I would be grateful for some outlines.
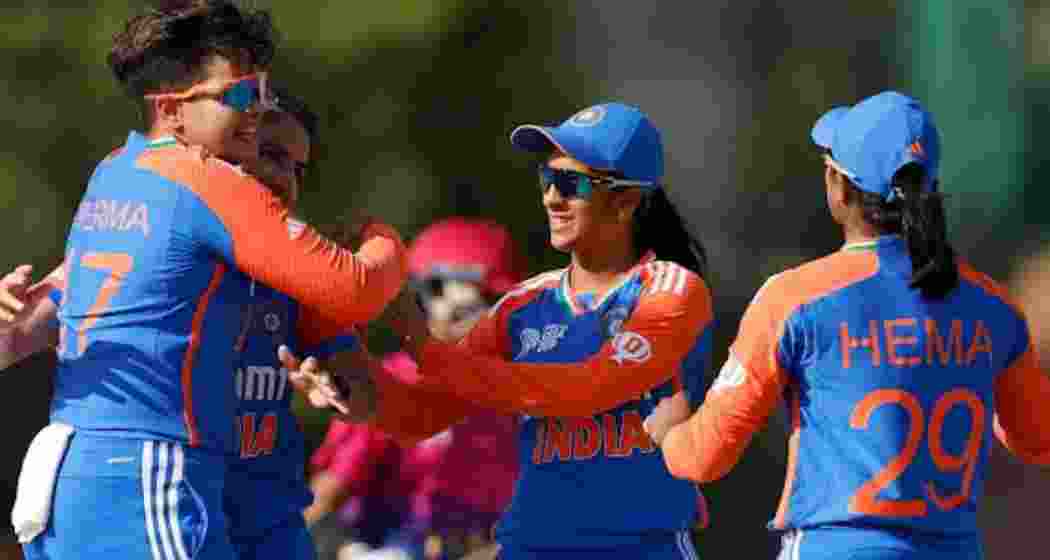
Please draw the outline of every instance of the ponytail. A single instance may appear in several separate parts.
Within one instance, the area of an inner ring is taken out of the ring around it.
[[[642,199],[634,214],[633,233],[635,245],[640,253],[654,252],[658,259],[673,262],[694,272],[706,281],[707,257],[705,248],[687,229],[682,218],[664,190],[660,188],[644,194]]]
[[[926,192],[923,186],[927,179],[922,167],[913,163],[901,167],[892,178],[893,198],[888,201],[877,195],[858,190],[865,220],[886,233],[898,233],[905,239],[912,264],[912,277],[909,287],[919,289],[922,296],[928,299],[944,299],[958,284],[958,271],[955,260],[955,254],[947,239],[947,230],[942,196],[935,192]]]

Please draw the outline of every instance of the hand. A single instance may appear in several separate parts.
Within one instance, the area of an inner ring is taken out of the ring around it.
[[[316,408],[333,408],[340,418],[352,422],[365,422],[374,414],[376,405],[376,393],[374,385],[367,373],[367,360],[363,377],[356,371],[334,376],[323,369],[316,358],[310,356],[301,361],[285,344],[278,347],[278,358],[289,372],[289,381],[295,390],[303,394],[309,404]]]
[[[671,428],[689,419],[691,413],[688,401],[684,392],[680,391],[669,397],[663,398],[643,423],[643,427],[657,445],[661,445],[664,438]]]
[[[0,333],[5,334],[9,333],[26,317],[36,301],[48,295],[50,285],[43,283],[31,286],[31,276],[33,268],[31,265],[21,265],[0,279]]]

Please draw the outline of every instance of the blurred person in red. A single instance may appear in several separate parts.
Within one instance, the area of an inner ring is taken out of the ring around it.
[[[395,558],[453,558],[488,545],[491,529],[510,500],[518,471],[515,440],[516,420],[511,416],[489,413],[472,417],[410,448],[402,448],[392,437],[367,425],[333,421],[325,440],[312,458],[314,502],[304,514],[311,525],[338,509],[339,522],[352,527],[353,541],[342,545],[342,556]],[[434,336],[445,341],[458,341],[496,300],[522,279],[522,261],[507,230],[495,223],[454,217],[429,226],[409,248],[409,269]],[[419,382],[416,365],[406,352],[386,356],[382,361],[385,370],[407,383]],[[383,551],[364,553],[374,547]]]
[[[1008,558],[1024,558],[1030,556],[1034,541],[1031,535],[1040,535],[1045,526],[1045,496],[1050,495],[1050,480],[1045,469],[1034,468],[1011,456],[1003,446],[995,445],[989,459],[989,476],[986,486],[986,498],[982,504],[981,523],[985,534],[987,555],[989,559]],[[1050,370],[1050,298],[1046,297],[1046,287],[1050,285],[1050,245],[1043,245],[1038,251],[1018,259],[1014,264],[1007,282],[1009,291],[1027,314],[1032,344],[1038,353],[1043,372]]]

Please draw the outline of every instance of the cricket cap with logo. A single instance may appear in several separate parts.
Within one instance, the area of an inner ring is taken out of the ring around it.
[[[548,153],[558,150],[594,169],[613,173],[623,179],[648,183],[645,188],[658,189],[664,173],[664,158],[661,134],[645,114],[636,107],[616,102],[610,102],[592,106],[578,112],[557,126],[525,125],[519,126],[512,131],[510,138],[515,147],[529,152]]]
[[[892,180],[897,170],[910,163],[916,163],[924,169],[928,182],[925,188],[931,192],[936,189],[940,160],[940,137],[931,115],[913,98],[895,91],[887,91],[867,98],[852,106],[832,108],[817,120],[811,132],[812,139],[818,146],[831,151],[830,157],[835,166],[849,178],[859,189],[882,196],[887,202],[895,198]]]

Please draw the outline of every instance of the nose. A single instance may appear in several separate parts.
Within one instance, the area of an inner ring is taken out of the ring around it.
[[[550,207],[564,203],[565,199],[557,187],[552,183],[548,183],[542,192],[542,202],[545,207]]]

